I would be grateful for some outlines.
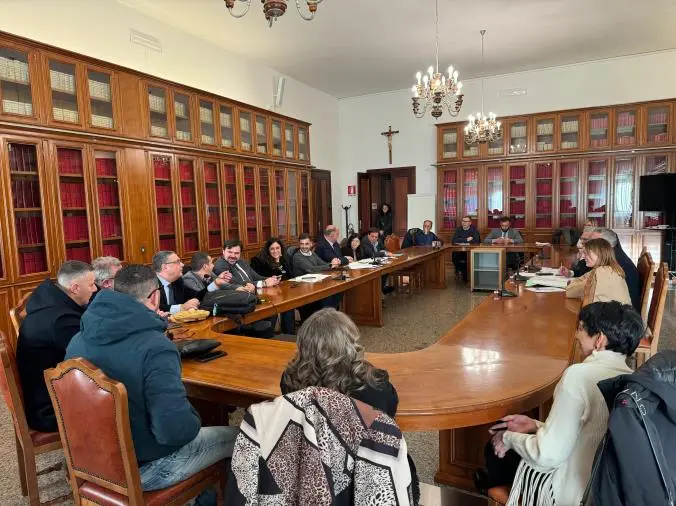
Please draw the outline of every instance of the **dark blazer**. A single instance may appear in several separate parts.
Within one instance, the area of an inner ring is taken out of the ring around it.
[[[392,223],[392,212],[388,210],[388,213],[384,214],[380,214],[380,215],[377,221],[376,227],[384,232],[383,235],[386,236],[391,235],[393,230]]]
[[[280,263],[276,265],[268,263],[258,256],[254,257],[251,262],[251,268],[257,273],[266,278],[274,276],[281,276],[283,281],[292,278],[292,270],[284,253],[280,259]]]
[[[366,236],[362,240],[360,245],[361,255],[362,258],[373,258],[374,256],[377,258],[386,256],[386,252],[383,250],[377,250],[370,242]],[[378,243],[377,248],[380,248],[380,245]]]
[[[27,421],[30,428],[43,432],[56,432],[58,428],[52,404],[45,383],[43,374],[44,370],[54,367],[64,360],[66,349],[72,338],[80,329],[80,319],[86,309],[75,302],[51,280],[46,279],[33,292],[27,303],[26,309],[27,314],[21,326],[17,343],[17,365],[22,388]]]
[[[339,258],[341,262],[341,265],[345,265],[349,263],[348,259],[344,256],[343,256],[339,245],[337,244],[331,245],[323,235],[316,243],[315,252],[320,258],[326,262],[330,262],[335,258]]]
[[[459,243],[466,243],[469,236],[473,239],[469,242],[472,244],[476,244],[480,243],[480,235],[477,229],[474,225],[471,225],[469,229],[465,230],[461,227],[457,228],[452,239],[452,243],[456,244]]]
[[[197,291],[185,285],[183,278],[179,278],[171,284],[173,291],[175,304],[182,304],[191,299],[195,298],[201,301],[207,293],[206,287],[202,290]],[[164,287],[160,284],[160,305],[159,310],[167,312],[170,310],[170,305],[167,300]]]

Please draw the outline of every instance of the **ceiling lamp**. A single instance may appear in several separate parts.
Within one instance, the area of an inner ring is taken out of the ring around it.
[[[439,72],[439,57],[438,0],[436,0],[436,67],[429,66],[427,73],[423,76],[421,72],[417,72],[416,76],[417,82],[412,88],[413,95],[412,99],[413,105],[413,112],[416,118],[423,118],[427,111],[431,109],[431,114],[435,119],[441,116],[445,107],[453,118],[457,116],[463,103],[462,83],[458,81],[458,72],[451,65],[448,69],[448,76]]]
[[[481,86],[481,112],[476,115],[469,115],[468,119],[468,123],[464,130],[465,134],[464,136],[465,144],[469,145],[477,143],[495,142],[502,138],[501,122],[497,121],[495,113],[489,112],[488,117],[484,116],[484,80],[482,77]],[[482,41],[481,45],[482,49],[482,70],[484,65],[484,37],[486,29],[480,31]]]
[[[276,20],[284,14],[287,8],[287,0],[261,0],[265,17],[271,27]],[[251,4],[251,0],[224,0],[227,8],[232,16],[236,18],[240,18],[247,14]],[[301,0],[295,0],[296,6],[299,13],[303,19],[309,21],[313,19],[317,9],[317,5],[324,0],[304,0],[307,7],[307,12],[301,8]],[[239,13],[234,13],[233,10],[237,1],[246,4],[244,10]]]

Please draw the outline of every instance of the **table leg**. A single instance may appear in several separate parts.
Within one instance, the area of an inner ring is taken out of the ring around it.
[[[426,287],[440,289],[446,288],[445,259],[445,255],[441,253],[434,255],[423,263],[422,267],[424,275],[424,286]]]
[[[365,283],[359,285],[345,292],[344,301],[344,310],[358,325],[373,326],[383,326],[383,315],[381,297],[381,277],[377,277]]]

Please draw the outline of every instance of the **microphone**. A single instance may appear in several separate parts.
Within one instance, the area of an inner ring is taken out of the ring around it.
[[[524,258],[524,260],[518,263],[517,271],[514,277],[514,282],[527,281],[528,278],[521,276],[520,277],[520,272],[527,262]]]

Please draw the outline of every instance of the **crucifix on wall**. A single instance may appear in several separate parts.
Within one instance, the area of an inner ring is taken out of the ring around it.
[[[398,130],[394,131],[392,129],[391,124],[388,129],[388,131],[382,132],[381,135],[386,136],[387,136],[388,140],[388,145],[389,163],[391,166],[392,162],[392,139],[393,135],[397,134],[400,132]]]

